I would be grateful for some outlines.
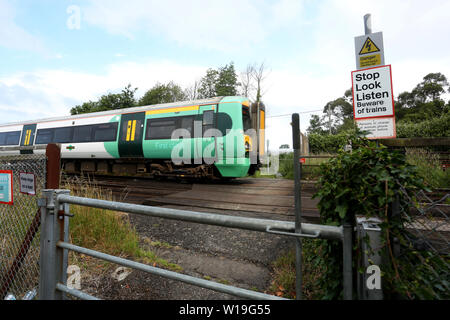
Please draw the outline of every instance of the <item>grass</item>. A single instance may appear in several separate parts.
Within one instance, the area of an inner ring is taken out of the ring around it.
[[[322,254],[318,240],[302,239],[302,299],[311,300],[321,299],[324,295],[320,287],[318,286],[317,281],[323,274],[323,266],[319,265],[316,258]],[[271,285],[269,289],[269,293],[291,299],[296,299],[296,291],[295,284],[296,280],[295,261],[295,249],[291,249],[281,254],[272,264],[273,270],[273,277]]]
[[[75,215],[70,219],[70,239],[73,244],[95,250],[112,255],[129,258],[133,260],[137,260],[147,264],[157,265],[175,271],[181,271],[181,267],[158,257],[151,251],[140,245],[140,240],[139,236],[134,228],[130,223],[128,215],[124,213],[89,207],[71,205],[71,213]],[[91,181],[86,182],[68,183],[64,188],[72,190],[72,194],[77,196],[107,200],[111,200],[112,196],[111,192],[108,193],[95,186]]]
[[[441,166],[441,162],[438,154],[432,152],[425,149],[417,148],[406,148],[406,158],[408,163],[417,167],[419,174],[424,180],[425,184],[426,184],[432,188],[450,188],[450,170],[444,171]]]

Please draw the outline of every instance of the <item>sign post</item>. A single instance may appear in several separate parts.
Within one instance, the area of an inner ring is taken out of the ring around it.
[[[368,132],[367,139],[396,138],[394,98],[393,94],[391,65],[385,65],[384,55],[383,36],[382,32],[372,33],[370,14],[364,16],[366,35],[355,37],[355,48],[356,66],[357,70],[352,72],[352,91],[353,97],[354,119],[361,130]]]

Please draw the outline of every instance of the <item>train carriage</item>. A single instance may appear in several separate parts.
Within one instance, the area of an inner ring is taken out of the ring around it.
[[[33,121],[27,121],[0,125],[0,153],[14,153],[40,152],[36,150],[11,151],[3,146],[32,146],[53,143],[61,143],[61,157],[64,170],[69,173],[100,173],[127,174],[146,173],[156,176],[225,177],[241,177],[254,172],[260,164],[260,159],[264,152],[265,106],[259,103],[250,105],[247,98],[234,96],[138,107]]]

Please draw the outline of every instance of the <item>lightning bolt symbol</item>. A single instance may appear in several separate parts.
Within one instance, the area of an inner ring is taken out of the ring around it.
[[[366,48],[370,53],[371,49],[371,43],[369,40],[366,45]]]

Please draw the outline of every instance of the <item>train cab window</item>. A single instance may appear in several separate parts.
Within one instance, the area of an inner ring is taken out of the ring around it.
[[[177,123],[176,118],[170,119],[167,118],[163,119],[151,119],[147,121],[146,136],[146,140],[161,139],[171,139],[172,132],[177,129]]]
[[[117,132],[118,124],[117,122],[113,123],[108,123],[104,124],[96,125],[94,129],[94,141],[99,142],[115,141],[117,136]]]
[[[92,132],[93,126],[76,126],[78,127],[74,127],[74,133],[73,142],[88,142],[92,141]]]
[[[54,129],[40,129],[38,130],[37,131],[36,144],[47,144],[53,142],[53,137]]]
[[[252,128],[251,118],[250,115],[249,108],[245,106],[244,105],[242,109],[243,119],[243,126],[244,132]]]
[[[53,142],[58,143],[68,143],[72,141],[73,129],[72,127],[65,127],[61,128],[55,128],[54,131],[54,135]]]
[[[19,144],[21,131],[15,131],[13,132],[8,132],[0,133],[0,145],[17,145]]]

